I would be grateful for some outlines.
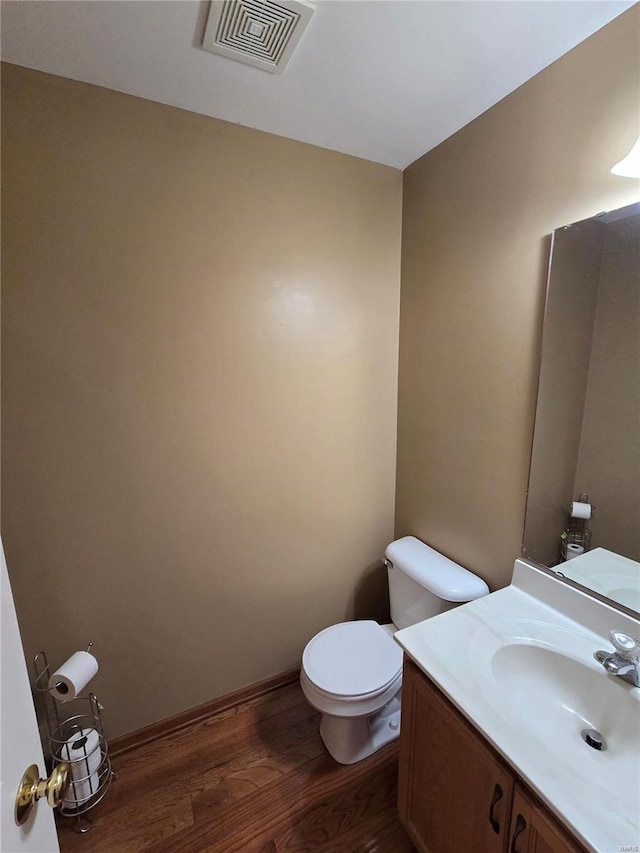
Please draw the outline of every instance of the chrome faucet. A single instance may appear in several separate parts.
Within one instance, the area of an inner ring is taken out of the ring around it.
[[[640,687],[640,641],[622,631],[612,630],[609,634],[610,641],[615,648],[615,652],[595,651],[594,657],[605,669],[609,673],[619,677],[636,687]]]

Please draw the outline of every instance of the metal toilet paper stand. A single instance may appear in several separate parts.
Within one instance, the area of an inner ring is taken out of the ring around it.
[[[592,532],[587,526],[587,521],[595,511],[596,507],[590,503],[587,493],[581,493],[576,501],[564,505],[564,509],[568,514],[567,526],[560,536],[560,551],[561,563],[571,559],[570,552],[576,548],[579,554],[588,552],[591,547]],[[582,505],[589,508],[589,515],[584,517],[573,515],[573,507],[577,504],[579,508]]]
[[[70,765],[72,780],[67,794],[58,808],[59,815],[76,819],[75,830],[83,834],[91,829],[92,821],[86,814],[103,799],[116,775],[112,770],[107,741],[104,734],[100,703],[94,693],[62,703],[56,701],[49,691],[49,679],[52,672],[45,651],[40,651],[34,656],[33,663],[35,675],[34,689],[40,706],[42,727],[41,732],[46,762],[50,772],[55,766],[66,762]],[[90,642],[87,651],[93,646]]]

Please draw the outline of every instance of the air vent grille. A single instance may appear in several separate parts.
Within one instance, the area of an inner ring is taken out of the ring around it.
[[[281,74],[314,10],[314,4],[304,0],[216,0],[212,1],[202,48],[273,73]]]

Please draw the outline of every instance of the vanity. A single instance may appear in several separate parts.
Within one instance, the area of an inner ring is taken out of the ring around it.
[[[607,634],[614,628],[635,637],[640,636],[640,622],[525,561],[517,559],[511,586],[397,633],[395,637],[405,652],[399,783],[399,814],[418,850],[433,853],[616,853],[640,849],[640,689],[625,678],[608,673],[594,652],[615,653]]]

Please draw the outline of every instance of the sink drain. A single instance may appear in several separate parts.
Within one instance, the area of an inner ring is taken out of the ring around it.
[[[607,749],[606,739],[595,729],[583,729],[581,732],[581,736],[587,745],[599,751],[603,751]]]

